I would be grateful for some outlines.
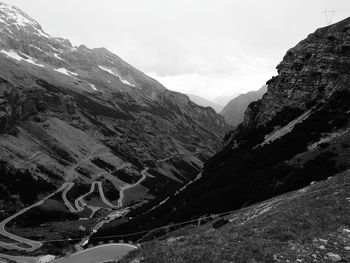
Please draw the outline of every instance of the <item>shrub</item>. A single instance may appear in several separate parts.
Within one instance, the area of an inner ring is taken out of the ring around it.
[[[222,218],[220,218],[220,219],[216,221],[213,223],[212,224],[213,228],[216,229],[217,229],[230,222],[226,219]]]

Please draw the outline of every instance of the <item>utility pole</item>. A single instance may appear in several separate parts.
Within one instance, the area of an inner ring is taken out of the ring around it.
[[[323,12],[326,20],[327,25],[333,24],[332,23],[334,16],[334,15],[336,11],[334,10],[326,10]]]

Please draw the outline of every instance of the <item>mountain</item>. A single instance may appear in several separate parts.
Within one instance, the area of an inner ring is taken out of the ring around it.
[[[262,98],[262,96],[266,93],[267,89],[266,85],[263,86],[263,87],[256,91],[251,91],[245,94],[242,94],[230,101],[223,109],[220,113],[224,118],[227,123],[231,125],[236,126],[243,122],[244,114],[249,104]]]
[[[205,161],[221,147],[222,138],[228,128],[222,117],[209,108],[196,105],[186,95],[171,91],[104,48],[90,49],[83,45],[75,48],[69,40],[51,36],[45,32],[39,24],[18,8],[0,4],[0,208],[2,212],[0,219],[4,219],[12,214],[57,190],[56,195],[50,195],[44,203],[17,217],[10,223],[12,232],[39,240],[45,236],[54,239],[73,236],[78,238],[91,232],[91,227],[102,218],[111,213],[111,209],[139,207],[168,195],[195,178]],[[42,250],[51,251],[55,246],[46,243]],[[77,220],[82,217],[88,220],[82,222]],[[78,226],[87,230],[81,231]]]
[[[350,136],[350,73],[350,18],[327,27],[320,28],[287,52],[282,61],[277,67],[278,75],[267,81],[268,89],[263,98],[249,105],[242,124],[227,134],[225,147],[206,162],[203,171],[196,179],[153,210],[146,211],[144,215],[135,213],[133,220],[126,223],[114,222],[97,233],[95,240],[106,233],[125,234],[152,228],[199,218],[204,216],[236,210],[284,193],[302,188],[316,181],[324,180],[350,168],[349,162],[350,150],[349,140]],[[188,224],[184,223],[148,234],[151,239]],[[135,240],[142,238],[142,234],[132,234],[129,238]],[[313,231],[312,223],[305,223],[305,229]],[[348,172],[341,182],[349,184]],[[350,204],[339,198],[336,202],[348,205]],[[290,217],[299,217],[299,212],[295,211]],[[338,215],[346,216],[346,210],[341,210]],[[262,234],[259,227],[250,230]],[[313,205],[306,211],[313,214]],[[205,242],[206,239],[195,239],[199,242]],[[220,241],[220,236],[212,244]]]
[[[213,100],[212,98],[212,102],[213,102],[222,106],[223,107],[228,104],[231,100],[240,95],[240,93],[235,93],[231,95],[229,95],[219,96],[214,98]]]
[[[196,95],[191,94],[187,94],[188,97],[189,95],[190,100],[199,105],[205,107],[209,107],[213,108],[218,114],[223,108],[224,107],[220,105],[212,102],[206,99]]]

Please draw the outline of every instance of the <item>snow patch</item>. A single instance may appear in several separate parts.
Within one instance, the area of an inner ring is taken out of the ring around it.
[[[11,7],[5,4],[1,3],[0,6],[0,11],[4,12],[5,13],[7,18],[9,18],[10,21],[9,22],[13,24],[16,24],[17,26],[24,27],[28,25],[30,26],[37,27],[38,25],[36,22],[30,19],[23,14],[20,10],[15,7]]]
[[[30,44],[29,46],[30,46],[38,50],[43,53],[44,53],[44,51],[38,47]]]
[[[65,61],[65,60],[60,57],[59,56],[57,53],[54,53],[54,57],[60,60]]]
[[[9,51],[4,50],[0,50],[0,52],[18,61],[24,60],[23,59],[22,57],[21,57],[15,52],[11,50]]]
[[[127,85],[135,87],[137,87],[133,84],[132,84],[128,81],[126,79],[120,78],[121,82],[122,82]]]
[[[44,67],[44,65],[37,63],[35,59],[30,57],[26,55],[23,55],[25,58],[22,57],[17,53],[12,50],[9,51],[5,50],[0,50],[0,52],[4,54],[9,57],[18,61],[24,61],[31,64],[41,67]]]
[[[118,77],[121,82],[127,85],[131,86],[136,87],[135,85],[131,83],[127,80],[123,78],[114,70],[113,69],[102,66],[97,66],[101,69],[109,73],[110,74],[115,76]]]
[[[90,87],[95,91],[97,91],[98,90],[94,84],[89,83]]]
[[[98,66],[99,68],[107,72],[112,75],[117,76],[119,79],[119,75],[115,73],[112,69],[106,67],[100,66]]]
[[[46,67],[42,64],[36,63],[36,60],[32,59],[34,58],[28,57],[29,58],[25,59],[25,61],[34,65],[41,67]]]
[[[58,69],[53,69],[56,71],[60,73],[64,74],[68,76],[73,76],[71,75],[75,76],[78,76],[78,74],[70,71],[65,68],[56,68]]]
[[[48,46],[52,49],[57,53],[62,53],[62,50],[55,48],[51,45],[49,44],[45,44]]]

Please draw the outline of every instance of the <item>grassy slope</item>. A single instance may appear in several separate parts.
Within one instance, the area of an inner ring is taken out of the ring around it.
[[[231,262],[332,262],[328,253],[334,253],[341,257],[345,262],[349,262],[350,256],[350,170],[300,190],[283,195],[233,213],[224,217],[230,219],[230,223],[214,230],[209,223],[198,228],[189,228],[175,232],[160,240],[144,243],[139,250],[132,252],[125,258],[121,262]]]

